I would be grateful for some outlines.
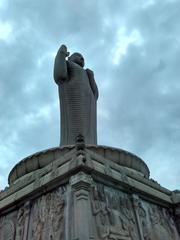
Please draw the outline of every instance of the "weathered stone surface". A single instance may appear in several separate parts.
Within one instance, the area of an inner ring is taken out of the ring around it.
[[[96,103],[98,96],[98,91],[94,77],[93,72],[89,69],[83,69],[84,65],[84,59],[82,55],[78,53],[72,54],[66,61],[66,57],[68,56],[66,45],[62,45],[59,50],[57,54],[55,59],[54,70],[54,77],[55,81],[58,85],[59,91],[60,106],[61,114],[61,146],[74,144],[77,136],[79,135],[83,135],[85,139],[85,144],[97,144],[97,130]]]
[[[61,156],[57,153],[57,149],[55,149],[56,156],[59,158],[53,160],[52,162],[42,168],[32,172],[26,174],[20,177],[11,183],[10,187],[8,188],[0,194],[0,208],[4,208],[10,205],[24,197],[28,194],[40,194],[46,189],[53,188],[61,181],[67,182],[69,177],[75,172],[81,169],[84,169],[84,171],[90,171],[95,178],[99,176],[105,180],[112,181],[125,188],[132,192],[138,191],[153,198],[158,199],[167,203],[173,203],[172,198],[172,192],[162,187],[157,183],[147,178],[145,178],[143,174],[139,174],[138,171],[134,171],[129,168],[121,166],[119,162],[118,163],[113,160],[107,159],[98,154],[93,151],[89,147],[82,149],[78,149],[74,147],[69,148],[69,152],[67,152]],[[44,156],[42,152],[38,157],[39,159]],[[30,161],[31,157],[27,159]]]
[[[1,218],[0,221],[0,239],[3,240],[14,240],[15,238],[15,226],[13,221],[9,219],[6,220],[6,218]]]
[[[1,212],[0,221],[0,239],[3,240],[42,240],[59,240],[63,239],[72,240],[76,239],[83,240],[95,239],[99,240],[103,239],[116,240],[180,240],[178,233],[174,215],[169,203],[159,199],[157,204],[156,200],[152,197],[134,190],[132,191],[121,184],[113,184],[113,180],[106,182],[100,173],[99,176],[87,173],[82,169],[77,173],[70,175],[65,184],[62,179],[55,184],[51,190],[40,186],[44,190],[38,192],[38,196],[35,192],[32,195],[26,194],[11,208],[0,208]],[[53,184],[49,181],[49,185]]]
[[[29,231],[29,239],[41,240],[40,239],[46,240],[55,239],[60,239],[58,240],[64,239],[65,229],[65,213],[64,213],[66,206],[66,188],[67,187],[63,186],[58,188],[54,191],[41,196],[41,197],[32,202]]]
[[[43,151],[39,152],[27,157],[14,166],[9,175],[9,184],[13,184],[16,180],[29,173],[31,173],[46,166],[51,163],[61,158],[62,163],[66,159],[72,158],[76,148],[74,144],[70,146],[66,146],[59,148],[53,148]],[[131,173],[136,175],[138,173],[147,179],[149,176],[149,170],[147,166],[142,159],[131,153],[120,149],[105,146],[95,145],[97,146],[91,145],[86,145],[85,151],[90,154],[92,159],[97,159],[95,158],[101,159],[101,162],[107,163],[110,161],[112,161],[118,165],[126,168],[127,172],[129,170]]]

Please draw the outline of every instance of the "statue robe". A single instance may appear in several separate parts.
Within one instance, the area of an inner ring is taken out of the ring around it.
[[[84,136],[85,144],[97,144],[97,128],[96,103],[98,96],[98,91],[93,75],[90,71],[84,69],[77,64],[71,61],[66,61],[67,67],[68,76],[66,80],[58,84],[59,88],[59,92],[61,115],[61,141],[60,145],[68,145],[75,144],[76,136],[80,135]]]

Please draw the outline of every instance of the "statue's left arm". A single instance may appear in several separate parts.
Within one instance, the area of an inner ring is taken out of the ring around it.
[[[87,74],[89,79],[89,81],[91,88],[96,100],[97,100],[99,95],[97,86],[94,78],[94,74],[92,70],[88,69],[86,69]]]

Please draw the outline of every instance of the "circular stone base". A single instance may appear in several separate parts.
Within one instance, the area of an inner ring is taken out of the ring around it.
[[[75,145],[68,145],[70,146],[66,146],[53,148],[38,152],[25,158],[15,165],[13,169],[11,171],[9,175],[8,180],[9,184],[13,183],[18,179],[29,173],[42,168],[54,161],[62,157],[74,148],[75,148]],[[149,178],[149,170],[147,166],[144,161],[135,155],[131,153],[124,150],[110,147],[106,146],[97,145],[86,145],[86,149],[93,151],[94,153],[99,155],[107,160],[110,160],[121,166],[125,167],[131,170],[134,170],[142,175],[146,178]]]

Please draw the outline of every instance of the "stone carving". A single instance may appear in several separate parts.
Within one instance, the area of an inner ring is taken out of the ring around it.
[[[46,221],[45,217],[46,213],[45,201],[45,197],[44,196],[39,199],[38,199],[33,208],[33,214],[32,219],[33,217],[32,226],[32,240],[42,240],[43,238],[45,226],[45,221]],[[48,214],[48,211],[47,212]]]
[[[27,239],[28,229],[29,222],[30,208],[30,203],[28,200],[28,202],[24,204],[24,206],[20,208],[17,214],[17,219],[16,236],[16,240],[22,240]]]
[[[98,184],[93,188],[92,197],[92,210],[94,217],[95,215],[95,220],[97,228],[97,232],[100,239],[112,239],[116,240],[123,239],[136,240],[137,238],[136,230],[135,225],[135,219],[134,217],[131,203],[127,196],[117,191],[113,191],[107,188],[105,189],[103,185]]]
[[[74,53],[66,60],[69,54],[65,45],[62,45],[59,50],[57,54],[55,59],[54,70],[54,77],[55,81],[58,85],[59,89],[59,94],[61,114],[61,141],[60,145],[65,145],[74,144],[77,136],[80,135],[84,136],[85,142],[87,144],[97,144],[96,107],[96,102],[98,98],[98,90],[94,79],[94,75],[92,71],[88,69],[83,69],[84,65],[84,60],[83,56],[79,53]]]
[[[144,239],[145,240],[152,240],[150,236],[151,233],[148,227],[147,216],[145,208],[144,208],[142,203],[139,199],[138,206],[138,213],[140,218],[141,224],[142,231]]]
[[[151,239],[166,240],[173,240],[180,239],[178,235],[172,214],[168,211],[170,210],[154,205],[149,205],[148,211],[151,224]]]
[[[162,224],[164,227],[168,232],[172,239],[176,239],[176,229],[173,217],[172,218],[172,214],[170,214],[170,211],[168,209],[162,208],[161,207],[160,216],[161,214]]]
[[[4,220],[3,218],[0,224],[0,240],[15,240],[15,228],[14,224],[12,220],[9,220],[4,218]]]
[[[108,237],[110,233],[110,229],[108,216],[108,212],[104,202],[100,201],[98,197],[98,193],[94,188],[94,201],[93,199],[92,204],[93,214],[95,215],[97,227],[98,234],[101,239],[106,239],[106,237]]]
[[[76,149],[77,151],[81,151],[85,150],[85,146],[84,137],[82,135],[78,135],[76,138]]]
[[[56,240],[56,239],[60,240],[64,239],[64,232],[65,228],[64,223],[65,225],[64,218],[65,198],[64,199],[65,189],[64,187],[60,187],[59,189],[51,193],[48,193],[37,200],[34,204],[32,210],[32,234],[31,238],[35,240]]]
[[[138,239],[136,232],[136,223],[133,213],[132,204],[129,198],[124,198],[122,196],[119,203],[121,208],[122,213],[121,217],[123,217],[124,227],[128,232],[129,230],[129,234],[132,240],[134,240]]]
[[[53,197],[52,200],[53,201],[49,213],[49,217],[50,223],[48,223],[52,225],[52,232],[51,236],[53,236],[49,239],[65,239],[63,238],[64,228],[64,220],[63,222],[64,215],[64,211],[65,201],[62,196],[62,195],[58,194],[60,193],[58,191],[56,194],[51,197]]]
[[[139,232],[141,237],[141,239],[148,240],[155,240],[153,239],[162,240],[174,240],[179,239],[177,232],[177,230],[172,215],[168,210],[168,209],[163,208],[156,205],[151,204],[145,201],[140,200],[140,198],[136,195],[133,196],[134,210],[136,215],[138,228],[139,228]]]

